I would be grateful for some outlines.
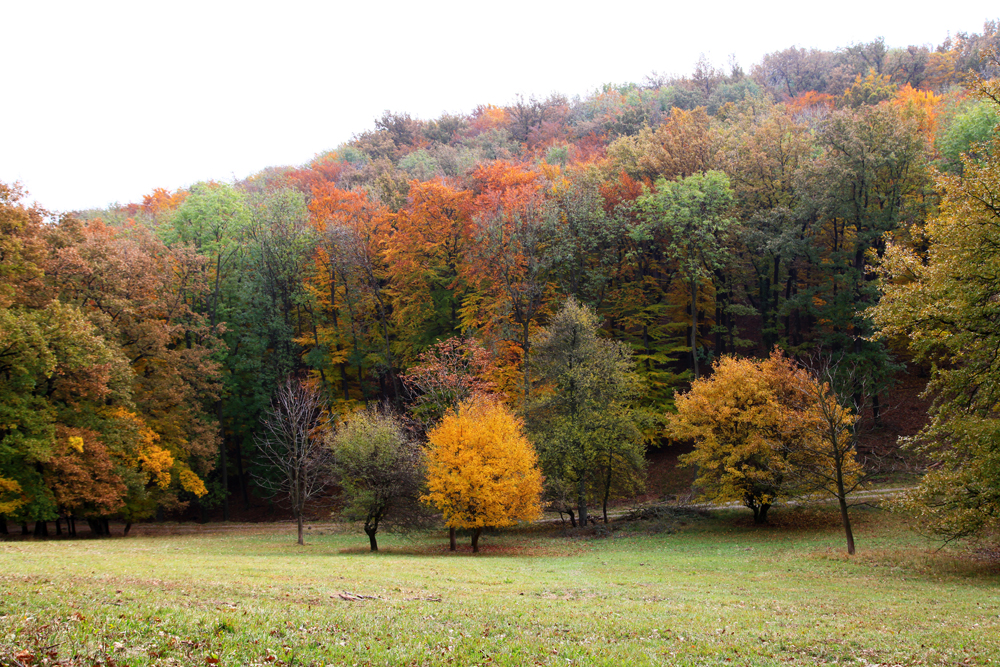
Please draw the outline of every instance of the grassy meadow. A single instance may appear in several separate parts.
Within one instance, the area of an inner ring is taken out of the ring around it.
[[[129,538],[0,542],[0,665],[445,665],[828,665],[1000,665],[1000,569],[996,559],[980,558],[971,552],[942,550],[906,529],[895,516],[871,509],[857,511],[858,555],[847,558],[834,509],[777,509],[770,527],[754,528],[746,511],[624,525],[582,537],[553,525],[483,535],[480,555],[472,555],[466,542],[449,554],[444,531],[381,539],[382,552],[371,554],[360,528],[314,525],[303,548],[295,545],[293,526],[232,526],[201,532],[195,527],[135,527]]]

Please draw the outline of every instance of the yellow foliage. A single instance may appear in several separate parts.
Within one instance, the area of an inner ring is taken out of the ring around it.
[[[193,494],[199,498],[207,494],[207,489],[203,481],[193,472],[189,469],[182,469],[179,474],[180,483],[183,489]]]
[[[695,440],[695,451],[680,458],[683,464],[698,466],[697,485],[705,497],[720,502],[741,502],[755,510],[769,506],[779,497],[826,486],[823,482],[835,471],[835,456],[843,459],[843,470],[849,486],[861,472],[848,441],[848,427],[855,422],[849,409],[840,406],[828,388],[776,351],[770,358],[762,361],[724,356],[715,364],[712,377],[695,380],[689,393],[676,396],[677,414],[668,415],[668,434],[677,440]]]
[[[110,416],[115,419],[124,422],[138,433],[140,449],[146,449],[152,447],[159,439],[159,435],[151,429],[140,415],[120,407],[116,407],[110,410]]]
[[[155,445],[151,445],[139,453],[139,459],[142,469],[151,475],[159,488],[166,489],[170,484],[171,479],[170,470],[174,463],[174,458],[170,452]]]
[[[0,515],[10,515],[27,502],[27,500],[22,494],[22,489],[18,482],[4,477],[0,477]]]
[[[428,434],[429,448],[427,459],[429,492],[421,499],[441,509],[448,526],[456,528],[481,528],[487,526],[502,526],[537,518],[541,513],[540,500],[543,478],[538,468],[536,452],[523,433],[522,423],[503,404],[485,397],[475,397],[462,403],[456,411],[448,413],[437,427]]]
[[[68,443],[69,447],[79,453],[83,453],[84,447],[84,441],[82,437],[78,436],[70,436],[68,439]]]

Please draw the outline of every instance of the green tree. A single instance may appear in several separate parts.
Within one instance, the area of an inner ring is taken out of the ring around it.
[[[996,297],[1000,290],[1000,142],[995,136],[987,156],[979,162],[965,156],[962,176],[940,175],[937,185],[943,196],[938,214],[922,230],[928,249],[926,254],[907,248],[901,241],[888,245],[881,267],[883,298],[869,311],[882,337],[903,340],[918,360],[932,362],[932,375],[926,392],[934,397],[930,423],[910,444],[934,463],[908,501],[918,516],[921,528],[948,541],[982,534],[1000,528],[1000,420],[995,409],[1000,401],[1000,374],[997,369],[996,351],[1000,345],[1000,304]],[[972,90],[978,98],[1000,107],[1000,82],[976,79]]]
[[[587,525],[590,490],[596,486],[603,491],[605,505],[612,486],[623,479],[639,481],[644,471],[645,439],[641,431],[641,413],[631,406],[639,394],[640,382],[630,348],[626,344],[599,338],[600,319],[593,311],[571,297],[533,341],[533,370],[540,387],[528,413],[531,432],[540,445],[540,458],[551,490],[572,489],[581,527]]]
[[[925,144],[914,122],[903,117],[896,108],[884,104],[834,112],[823,127],[819,137],[826,153],[812,164],[804,179],[805,205],[814,221],[811,231],[813,241],[810,260],[818,270],[814,284],[798,296],[803,308],[816,322],[813,342],[844,361],[844,367],[861,367],[866,374],[857,377],[870,391],[874,422],[880,423],[879,397],[897,368],[884,344],[872,338],[872,323],[864,310],[879,300],[874,274],[867,268],[871,257],[877,260],[884,252],[886,234],[920,222],[925,214],[927,177]],[[841,389],[860,398],[860,390]]]
[[[654,191],[645,194],[639,201],[647,216],[647,224],[632,231],[635,236],[650,236],[653,228],[662,227],[666,233],[667,243],[665,250],[682,279],[688,284],[691,321],[690,344],[693,371],[695,378],[700,377],[698,353],[698,297],[701,283],[713,280],[715,272],[725,264],[724,237],[732,222],[728,215],[733,200],[728,177],[723,172],[709,171],[673,181],[658,179]]]
[[[350,416],[326,439],[333,456],[333,472],[346,500],[342,515],[350,519],[364,521],[364,529],[369,538],[371,551],[378,551],[377,534],[380,527],[387,525],[406,527],[422,523],[427,515],[419,499],[424,478],[423,457],[420,446],[408,436],[395,415],[370,408]]]

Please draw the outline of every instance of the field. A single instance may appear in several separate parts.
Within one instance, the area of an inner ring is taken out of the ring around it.
[[[467,544],[451,555],[444,532],[382,538],[383,552],[371,554],[360,528],[314,525],[303,548],[295,546],[293,526],[237,527],[201,532],[195,527],[135,527],[130,538],[0,542],[0,664],[129,665],[487,664],[602,665],[977,665],[1000,664],[1000,569],[996,560],[967,551],[944,551],[904,528],[895,516],[872,509],[857,512],[858,556],[846,557],[835,513],[825,510],[776,510],[772,527],[754,528],[744,510],[629,524],[581,537],[555,526],[483,535],[481,555],[472,556]]]

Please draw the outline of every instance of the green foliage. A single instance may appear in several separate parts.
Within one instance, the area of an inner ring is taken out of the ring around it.
[[[437,160],[429,154],[427,150],[420,149],[408,154],[399,161],[399,168],[406,172],[413,178],[420,181],[427,181],[437,176],[442,172],[441,167]]]
[[[653,192],[647,192],[637,201],[647,217],[645,225],[635,228],[632,233],[636,239],[651,238],[655,231],[667,239],[667,244],[663,249],[666,257],[689,287],[690,298],[689,303],[691,320],[690,343],[692,366],[695,378],[699,377],[698,330],[699,292],[701,283],[714,280],[717,271],[723,267],[727,258],[725,238],[733,221],[729,215],[733,200],[729,179],[723,172],[709,171],[670,181],[659,179]]]
[[[398,418],[390,413],[369,409],[349,416],[325,441],[333,453],[332,471],[341,488],[345,501],[342,513],[345,518],[363,521],[372,552],[378,550],[376,535],[380,527],[411,528],[425,523],[427,515],[420,503],[420,494],[424,476],[423,455],[419,444],[408,437]]]
[[[633,489],[643,477],[645,444],[643,414],[632,406],[641,388],[630,347],[620,342],[602,339],[598,335],[600,320],[594,311],[570,297],[533,341],[533,375],[541,386],[527,412],[532,436],[539,445],[539,453],[550,497],[562,505],[575,505],[579,511],[581,524],[586,525],[588,504],[596,489],[605,506],[613,488]]]
[[[937,147],[941,156],[939,162],[941,170],[961,176],[963,168],[962,154],[975,161],[985,158],[991,146],[990,140],[1000,120],[996,105],[983,100],[977,100],[960,108],[937,138]]]
[[[1000,310],[996,296],[1000,289],[1000,203],[997,198],[1000,187],[1000,139],[994,138],[986,157],[978,162],[966,156],[961,176],[941,176],[939,186],[944,193],[939,212],[921,231],[928,252],[922,254],[897,242],[888,247],[881,269],[883,299],[870,311],[883,337],[903,339],[917,359],[932,363],[932,375],[927,392],[935,398],[930,422],[912,445],[934,464],[917,490],[909,496],[909,504],[918,514],[921,528],[946,540],[987,534],[1000,529],[1000,426],[995,409],[1000,401],[1000,381],[995,352],[1000,342],[997,326]],[[1000,83],[978,81],[974,89],[979,98],[1000,101]]]

